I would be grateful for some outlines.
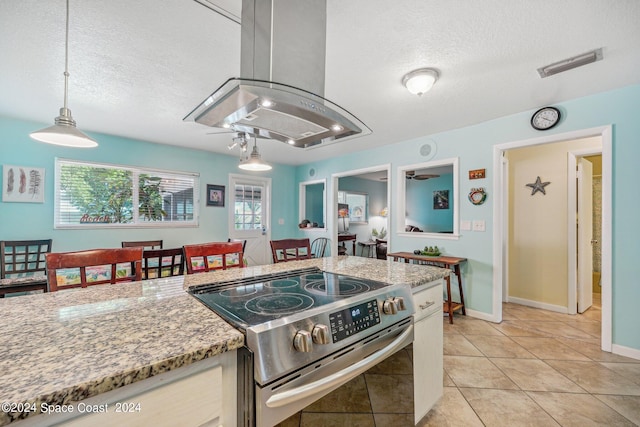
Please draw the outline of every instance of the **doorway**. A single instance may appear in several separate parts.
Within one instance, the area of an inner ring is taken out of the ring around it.
[[[247,264],[251,266],[268,264],[271,260],[269,242],[271,238],[270,223],[271,213],[270,209],[271,201],[271,178],[229,174],[229,184],[230,198],[228,232],[231,239],[247,240],[244,256]]]
[[[509,261],[509,207],[511,203],[508,190],[509,176],[505,154],[509,150],[524,147],[530,147],[593,137],[600,138],[602,154],[602,235],[601,248],[602,252],[601,285],[602,320],[601,349],[611,352],[611,315],[611,258],[611,195],[612,191],[611,180],[612,133],[611,126],[589,129],[562,134],[503,144],[494,146],[494,184],[495,192],[494,217],[496,225],[494,229],[494,266],[501,266],[494,269],[494,282],[493,305],[496,321],[502,321],[502,303],[507,294],[509,273],[508,269]],[[574,234],[573,240],[569,237],[567,247],[568,271],[575,271],[577,263],[571,264],[571,259],[576,260],[575,213],[572,219]],[[575,181],[567,187],[575,189]],[[575,203],[575,199],[566,203]]]

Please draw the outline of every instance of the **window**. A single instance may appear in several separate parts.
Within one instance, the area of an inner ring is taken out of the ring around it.
[[[459,238],[458,231],[459,206],[458,157],[431,162],[409,165],[398,168],[398,184],[400,196],[397,207],[397,229],[398,235],[434,239],[446,239],[455,240]]]
[[[259,185],[243,184],[235,184],[234,226],[235,230],[252,230],[262,228],[262,199],[263,187]]]
[[[305,219],[309,221],[312,228],[325,228],[325,186],[326,180],[309,181],[303,182],[299,184],[299,220],[300,224]]]
[[[55,228],[149,227],[197,226],[198,213],[198,174],[164,171],[123,166],[56,159]]]

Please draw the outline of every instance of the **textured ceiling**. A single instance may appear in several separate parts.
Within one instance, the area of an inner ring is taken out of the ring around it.
[[[567,100],[640,82],[640,2],[636,0],[563,0],[512,1],[496,0],[469,1],[396,0],[327,0],[326,97],[356,115],[374,131],[371,135],[304,151],[272,140],[257,142],[264,159],[280,163],[299,164],[461,127]],[[80,129],[167,144],[227,153],[231,135],[208,135],[216,130],[181,119],[228,78],[240,74],[240,25],[194,0],[132,1],[72,0],[70,13],[69,106]],[[62,105],[63,93],[65,0],[5,0],[0,2],[0,114],[50,124]],[[538,67],[603,46],[605,60],[541,80],[536,71]],[[421,97],[409,94],[400,82],[406,72],[423,67],[436,67],[442,75],[432,91]],[[241,0],[199,0],[215,4],[235,15],[240,15]]]

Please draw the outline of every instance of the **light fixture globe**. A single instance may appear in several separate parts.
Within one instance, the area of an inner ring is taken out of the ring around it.
[[[439,77],[437,70],[430,68],[422,68],[410,72],[405,75],[402,80],[403,85],[408,89],[410,93],[420,96],[431,89]]]
[[[254,142],[254,146],[250,155],[246,158],[240,160],[239,168],[243,170],[252,171],[264,171],[271,170],[272,166],[266,163],[262,160],[257,148],[255,141]]]

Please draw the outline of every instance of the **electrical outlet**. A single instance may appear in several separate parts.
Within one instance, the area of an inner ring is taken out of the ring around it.
[[[473,231],[482,232],[486,231],[485,230],[485,221],[483,220],[474,220],[472,225]]]
[[[279,218],[281,219],[278,219],[278,224],[280,225],[284,225],[285,222],[283,218]]]
[[[461,231],[469,231],[472,229],[470,220],[462,220],[460,223],[460,227]]]

